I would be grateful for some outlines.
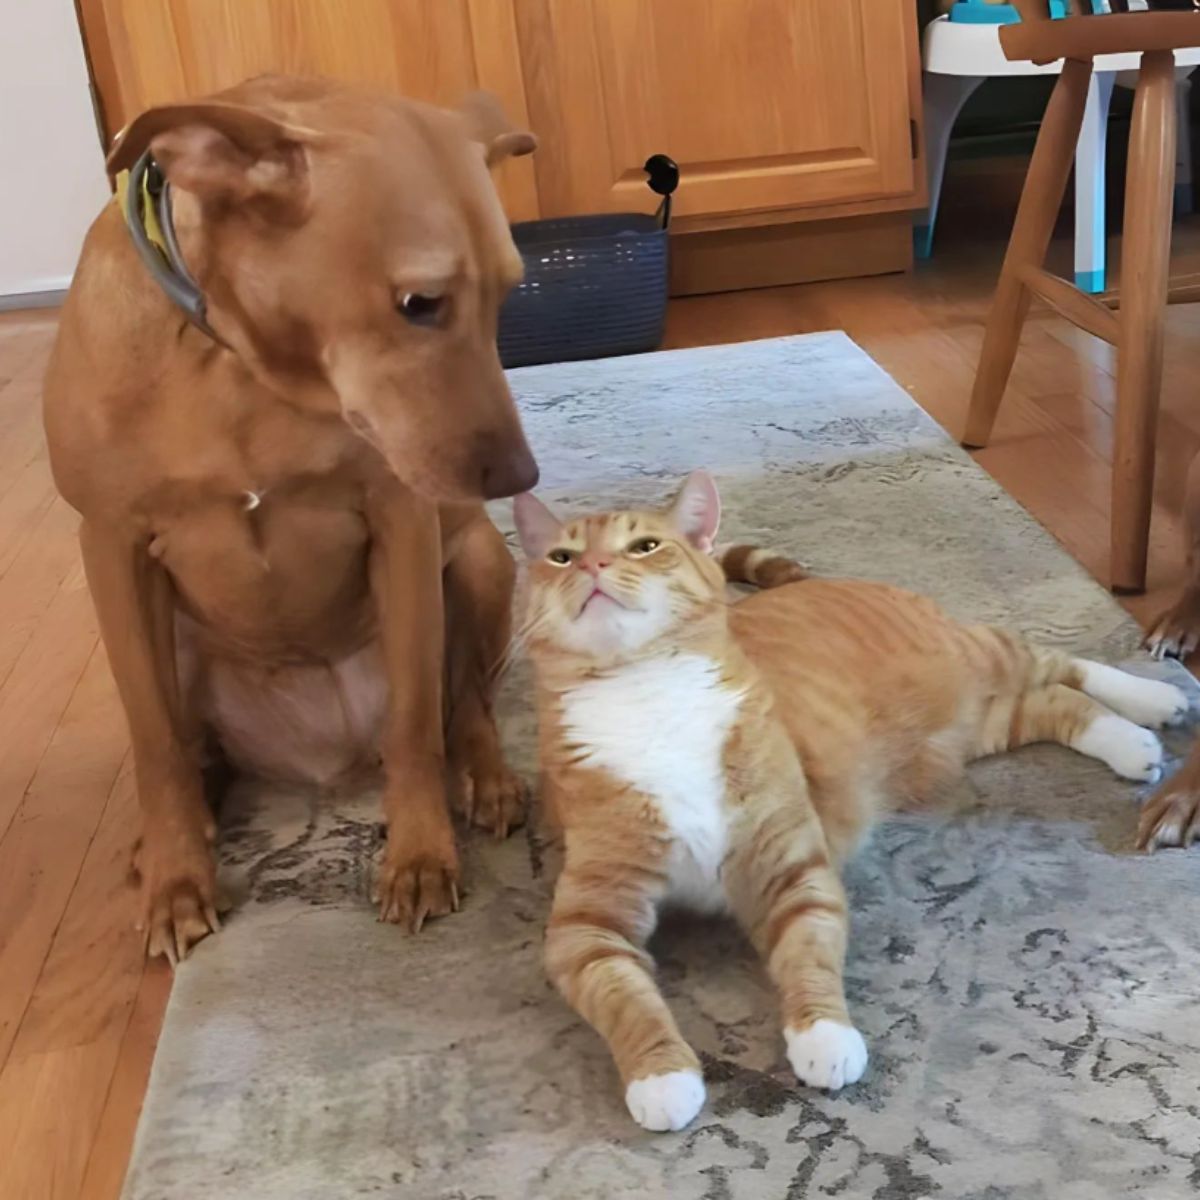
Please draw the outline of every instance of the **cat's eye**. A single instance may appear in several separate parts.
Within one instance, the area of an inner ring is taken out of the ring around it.
[[[546,556],[547,560],[557,566],[568,566],[572,561],[572,555],[570,551],[561,548],[557,548],[550,551]]]
[[[632,542],[626,549],[626,553],[635,557],[645,556],[660,548],[661,542],[658,538],[645,537]]]
[[[428,295],[412,292],[401,295],[396,304],[397,310],[410,324],[427,327],[437,327],[443,325],[448,305],[447,297],[439,295]]]

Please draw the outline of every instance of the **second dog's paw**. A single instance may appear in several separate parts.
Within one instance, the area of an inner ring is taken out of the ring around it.
[[[837,1091],[845,1084],[855,1083],[862,1077],[868,1062],[868,1052],[864,1039],[854,1027],[827,1019],[819,1019],[802,1031],[790,1027],[784,1030],[788,1059],[800,1082],[809,1086]]]
[[[1140,816],[1137,846],[1150,852],[1163,847],[1190,847],[1200,833],[1200,793],[1181,772],[1166,783],[1144,805]]]
[[[1143,643],[1156,659],[1171,658],[1186,659],[1200,643],[1200,596],[1189,589],[1173,607],[1162,614],[1152,623]]]

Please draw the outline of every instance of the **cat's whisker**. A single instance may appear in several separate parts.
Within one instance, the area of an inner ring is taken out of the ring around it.
[[[508,643],[500,657],[493,666],[490,677],[493,683],[500,680],[507,674],[517,660],[525,654],[531,638],[545,621],[548,614],[541,610],[528,618],[511,633]]]

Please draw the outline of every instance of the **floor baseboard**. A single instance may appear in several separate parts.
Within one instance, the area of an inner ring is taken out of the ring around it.
[[[40,291],[0,294],[0,312],[58,307],[62,304],[67,292],[66,288]]]

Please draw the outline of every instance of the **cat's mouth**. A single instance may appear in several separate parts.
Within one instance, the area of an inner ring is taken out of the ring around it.
[[[630,607],[598,586],[594,586],[590,592],[585,598],[577,614],[576,619],[580,618],[588,611],[595,608],[603,609],[609,603],[619,608],[626,609]]]

